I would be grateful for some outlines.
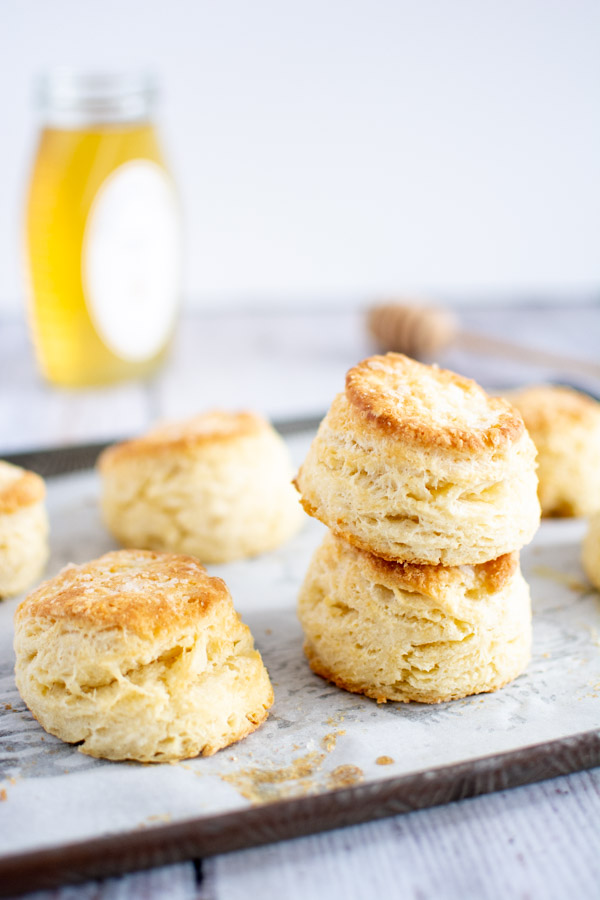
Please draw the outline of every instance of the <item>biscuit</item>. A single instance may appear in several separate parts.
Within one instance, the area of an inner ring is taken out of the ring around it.
[[[159,762],[212,754],[254,731],[266,717],[273,700],[270,680],[247,626],[240,621],[224,581],[209,576],[196,559],[180,555],[121,550],[107,554],[87,564],[69,567],[42,585],[18,606],[15,617],[16,684],[24,701],[45,730],[70,743],[81,743],[80,750],[94,757]]]
[[[520,572],[517,553],[474,566],[448,567],[389,562],[362,551],[329,533],[312,560],[299,596],[298,614],[306,637],[305,652],[313,671],[345,690],[362,693],[381,702],[388,700],[436,703],[497,689],[518,676],[525,668],[530,657],[531,623],[529,589]]]
[[[387,559],[432,564],[457,565],[482,563],[522,547],[530,540],[538,527],[540,514],[535,469],[535,449],[520,416],[505,400],[489,397],[475,382],[434,366],[427,366],[401,355],[392,353],[367,359],[348,372],[345,392],[336,397],[321,426],[295,481],[305,510],[352,544]]]
[[[48,558],[48,521],[44,503],[45,485],[41,477],[34,473],[0,460],[0,598],[16,595],[27,588],[41,575]]]
[[[509,400],[520,412],[538,453],[539,498],[544,516],[586,516],[600,510],[600,403],[571,388],[545,385],[529,387],[508,395]]]
[[[600,590],[600,511],[590,518],[587,531],[583,541],[582,552],[582,562],[585,572],[589,579],[596,588]]]
[[[288,450],[281,438],[265,420],[251,413],[210,412],[185,421],[158,426],[143,437],[116,445],[103,453],[99,461],[102,484],[101,505],[106,526],[124,546],[192,554],[207,563],[221,563],[258,554],[275,548],[293,535],[302,524],[302,513],[291,480],[293,472]]]

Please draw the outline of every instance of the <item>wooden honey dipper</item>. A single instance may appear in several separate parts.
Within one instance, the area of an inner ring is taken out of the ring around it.
[[[400,352],[415,358],[432,358],[452,344],[470,352],[503,356],[520,362],[553,367],[600,377],[600,363],[521,345],[508,340],[461,330],[457,316],[445,309],[429,306],[421,306],[390,300],[373,305],[367,312],[367,328],[382,349]]]

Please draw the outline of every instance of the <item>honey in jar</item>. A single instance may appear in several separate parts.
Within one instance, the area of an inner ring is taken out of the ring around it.
[[[148,76],[84,75],[60,70],[43,79],[41,94],[43,120],[27,203],[26,226],[30,321],[38,363],[47,380],[61,386],[96,385],[149,374],[165,357],[172,335],[179,303],[180,277],[180,218],[175,194],[151,117],[155,92]]]

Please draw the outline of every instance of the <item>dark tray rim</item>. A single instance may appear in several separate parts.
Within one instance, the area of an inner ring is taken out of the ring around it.
[[[546,742],[536,744],[497,754],[355,786],[298,798],[281,800],[215,816],[206,816],[141,830],[130,831],[44,849],[0,857],[0,897],[125,874],[134,871],[268,844],[427,808],[528,784],[594,767],[600,764],[600,728]]]
[[[118,439],[97,441],[86,443],[40,448],[34,448],[0,454],[0,459],[33,471],[45,478],[50,478],[73,472],[94,468],[97,460],[103,450],[126,439],[122,437]],[[272,420],[272,425],[283,437],[298,435],[316,430],[325,413],[293,418]]]

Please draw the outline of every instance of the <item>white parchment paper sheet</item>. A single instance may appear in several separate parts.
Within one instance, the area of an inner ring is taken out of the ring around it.
[[[526,673],[501,691],[436,706],[391,703],[384,705],[338,690],[311,673],[303,656],[301,631],[295,615],[295,597],[313,551],[321,540],[323,527],[308,519],[301,534],[279,550],[256,559],[209,569],[226,579],[239,612],[251,628],[274,683],[276,701],[266,724],[245,740],[209,758],[200,758],[172,765],[144,765],[93,760],[41,730],[20,699],[13,680],[12,619],[17,599],[0,604],[0,856],[186,819],[248,808],[253,803],[323,791],[358,780],[372,781],[509,750],[600,727],[600,600],[587,584],[578,559],[585,524],[579,521],[545,522],[532,545],[522,553],[522,567],[531,587],[534,611],[534,657]],[[95,473],[85,472],[51,480],[48,484],[53,553],[46,575],[51,576],[69,561],[82,562],[116,547],[101,524],[97,506],[98,485]],[[303,459],[309,436],[289,441],[296,460]],[[394,761],[384,767],[375,761],[384,755]]]

